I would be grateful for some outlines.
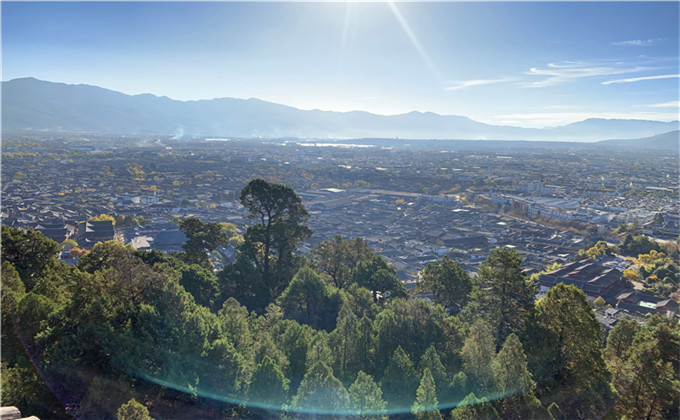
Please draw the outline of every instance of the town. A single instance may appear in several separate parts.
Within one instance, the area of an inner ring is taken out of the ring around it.
[[[63,258],[72,263],[96,242],[116,239],[140,249],[159,249],[169,254],[180,250],[187,238],[178,229],[178,221],[189,216],[233,225],[234,240],[210,256],[216,271],[232,261],[239,236],[251,222],[237,195],[249,180],[259,177],[295,188],[310,213],[309,227],[314,234],[299,247],[307,255],[315,245],[340,233],[346,240],[359,237],[394,266],[407,289],[413,291],[422,268],[447,254],[473,275],[495,247],[510,247],[521,253],[526,274],[543,273],[548,266],[576,264],[577,255],[600,241],[619,246],[623,229],[635,230],[663,242],[676,240],[680,231],[677,154],[651,151],[633,154],[624,150],[600,149],[587,144],[514,144],[491,148],[483,142],[395,142],[396,147],[385,141],[324,142],[312,140],[205,139],[183,140],[151,137],[37,136],[7,136],[3,139],[2,220],[8,226],[36,229],[61,244],[68,240],[74,249],[64,251]],[[632,262],[602,255],[592,278],[614,268],[617,278],[598,289],[582,288],[592,300],[600,296],[612,307],[634,300],[633,316],[651,312],[648,305],[662,302],[659,310],[678,312],[665,289],[647,297],[624,283],[622,273]],[[543,276],[539,285],[544,291],[564,278]],[[636,292],[627,301],[618,298],[625,292]]]

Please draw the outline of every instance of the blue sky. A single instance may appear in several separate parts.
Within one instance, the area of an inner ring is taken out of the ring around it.
[[[2,80],[28,76],[56,82],[96,85],[130,94],[149,93],[181,100],[208,99],[217,97],[258,98],[301,108],[342,111],[361,110],[382,114],[397,114],[415,110],[465,116],[488,123],[535,127],[560,125],[592,117],[653,119],[667,121],[679,119],[679,2],[583,2],[431,3],[385,2],[369,3],[147,2],[2,2]]]

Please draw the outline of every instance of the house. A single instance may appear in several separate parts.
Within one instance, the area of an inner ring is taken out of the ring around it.
[[[545,292],[559,283],[563,283],[567,285],[573,285],[582,290],[591,301],[598,297],[602,297],[608,304],[615,305],[617,302],[617,296],[630,289],[627,284],[623,279],[621,272],[613,268],[609,268],[598,262],[590,260],[576,261],[565,265],[556,270],[547,273],[540,276],[538,281],[538,285],[541,292]]]
[[[169,230],[165,231],[160,231],[151,245],[151,249],[154,249],[162,251],[169,255],[170,254],[177,251],[181,251],[188,238],[186,236],[182,231],[176,230]]]
[[[80,247],[87,249],[89,249],[97,242],[113,240],[115,235],[113,222],[109,220],[105,221],[93,221],[79,222],[76,239]]]

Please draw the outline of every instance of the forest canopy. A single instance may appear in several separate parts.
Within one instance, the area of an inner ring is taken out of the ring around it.
[[[536,289],[520,268],[522,256],[507,248],[495,249],[474,277],[448,257],[427,266],[417,290],[433,292],[434,302],[409,296],[390,264],[358,238],[346,239],[339,235],[317,245],[307,257],[296,246],[312,232],[304,225],[309,215],[293,189],[257,179],[248,183],[239,197],[254,219],[237,248],[236,262],[215,273],[206,254],[228,240],[224,228],[189,217],[179,224],[190,239],[182,253],[168,256],[157,251],[139,251],[115,241],[98,243],[72,267],[56,258],[62,247],[36,231],[2,227],[2,405],[15,405],[23,412],[46,418],[85,418],[108,419],[137,415],[155,418],[323,418],[327,417],[382,418],[403,415],[418,418],[678,418],[680,328],[674,319],[654,314],[644,325],[624,320],[606,335],[582,291],[560,283],[536,303]]]

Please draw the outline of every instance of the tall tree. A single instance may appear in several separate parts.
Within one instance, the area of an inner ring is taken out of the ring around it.
[[[422,376],[425,370],[429,369],[434,380],[437,392],[437,397],[439,401],[446,401],[448,384],[447,381],[447,374],[445,368],[437,351],[433,345],[431,345],[422,356],[418,366],[418,373]]]
[[[491,365],[495,390],[497,397],[494,404],[500,416],[505,419],[545,418],[549,417],[532,391],[535,385],[528,369],[527,359],[522,347],[521,343],[515,334],[511,334],[506,340],[501,350],[494,358]]]
[[[39,278],[50,265],[56,261],[57,254],[61,249],[59,244],[33,229],[25,230],[18,228],[12,228],[2,224],[1,231],[1,243],[0,252],[2,260],[12,263],[24,282],[27,292],[31,290]]]
[[[188,217],[181,221],[179,228],[187,237],[187,241],[182,247],[185,253],[182,257],[189,264],[198,264],[207,269],[212,270],[212,266],[206,254],[227,243],[228,238],[226,233],[219,224],[214,222],[204,223],[199,219],[195,217]]]
[[[435,303],[447,305],[455,304],[462,308],[465,304],[468,296],[472,289],[472,282],[468,273],[455,262],[451,260],[448,256],[444,256],[441,261],[437,262],[428,263],[423,270],[420,281],[417,283],[416,290],[419,292],[431,292],[434,296]]]
[[[334,371],[339,379],[346,383],[356,376],[359,369],[359,365],[356,359],[359,355],[357,351],[358,325],[359,321],[347,304],[344,304],[341,309],[338,315],[336,328],[329,334],[329,344],[335,356],[335,362],[333,366]]]
[[[342,288],[347,286],[350,279],[351,271],[358,262],[372,259],[375,255],[362,238],[356,238],[353,240],[344,240],[340,234],[318,244],[312,249],[311,256],[317,269],[330,275],[337,288]]]
[[[332,369],[323,362],[317,362],[311,366],[305,375],[298,389],[297,393],[292,400],[291,408],[296,411],[302,416],[306,413],[328,414],[341,416],[350,410],[350,403],[348,393],[342,384],[333,374]],[[309,416],[315,418],[315,414]]]
[[[485,263],[481,265],[476,279],[481,286],[490,288],[489,292],[482,295],[482,306],[490,315],[490,322],[495,328],[496,349],[498,350],[512,332],[522,337],[534,306],[535,287],[531,284],[521,268],[522,257],[516,251],[505,248],[500,248],[492,251]]]
[[[248,403],[266,408],[279,410],[286,401],[288,390],[288,380],[281,371],[276,363],[268,356],[264,356],[263,361],[258,364],[252,376],[247,395]]]
[[[416,392],[416,400],[412,406],[411,411],[417,420],[443,420],[438,408],[439,403],[437,397],[437,392],[434,379],[433,378],[429,368],[425,368],[418,388]]]
[[[371,291],[375,302],[383,301],[389,298],[407,297],[408,293],[402,283],[397,279],[394,267],[390,266],[384,258],[376,254],[371,260],[358,262],[352,272],[351,281]]]
[[[610,374],[602,356],[602,333],[601,328],[583,292],[574,286],[561,283],[548,291],[545,297],[537,303],[534,325],[532,325],[528,353],[533,355],[530,361],[530,368],[538,385],[538,396],[544,400],[557,402],[567,417],[592,417],[601,415],[611,396]]]
[[[483,320],[479,318],[472,326],[464,343],[461,353],[464,370],[470,382],[476,385],[475,391],[480,394],[489,394],[492,390],[492,374],[491,363],[495,355],[495,346],[491,326]]]
[[[609,333],[607,338],[606,347],[603,353],[605,360],[612,375],[613,385],[618,392],[623,392],[631,383],[636,371],[631,371],[628,361],[633,342],[635,337],[642,327],[636,322],[632,320],[621,319]]]
[[[349,389],[349,396],[352,407],[352,411],[353,417],[362,420],[387,420],[386,410],[387,404],[382,398],[383,394],[381,389],[374,381],[373,377],[359,370],[356,379]]]
[[[484,398],[480,399],[476,398],[475,393],[471,393],[466,397],[465,397],[455,409],[451,413],[451,420],[468,420],[472,419],[487,420],[491,420],[500,419],[499,415],[491,403]]]
[[[390,409],[405,412],[410,411],[412,403],[415,399],[415,392],[418,385],[416,373],[412,362],[400,345],[394,352],[388,364],[382,379],[381,387],[388,402]]]
[[[286,318],[293,319],[301,323],[309,325],[316,329],[332,330],[335,326],[336,321],[342,302],[342,297],[335,287],[327,285],[321,276],[308,267],[303,267],[295,275],[290,283],[277,302],[281,307]]]
[[[680,346],[680,327],[676,320],[660,315],[654,315],[647,321],[646,326],[636,333],[629,350],[624,354],[626,370],[635,374],[625,376],[630,382],[621,389],[619,398],[611,412],[611,417],[658,419],[676,418],[680,417],[680,408],[678,404],[678,395],[680,395],[680,354],[678,350]]]
[[[285,288],[292,277],[294,268],[293,253],[298,243],[311,235],[311,230],[302,224],[310,217],[301,200],[292,188],[277,184],[269,183],[261,179],[256,179],[249,182],[247,186],[241,191],[240,200],[242,204],[250,213],[249,218],[256,218],[259,222],[247,228],[240,250],[250,261],[254,263],[261,275],[271,297],[268,301],[278,296]]]

